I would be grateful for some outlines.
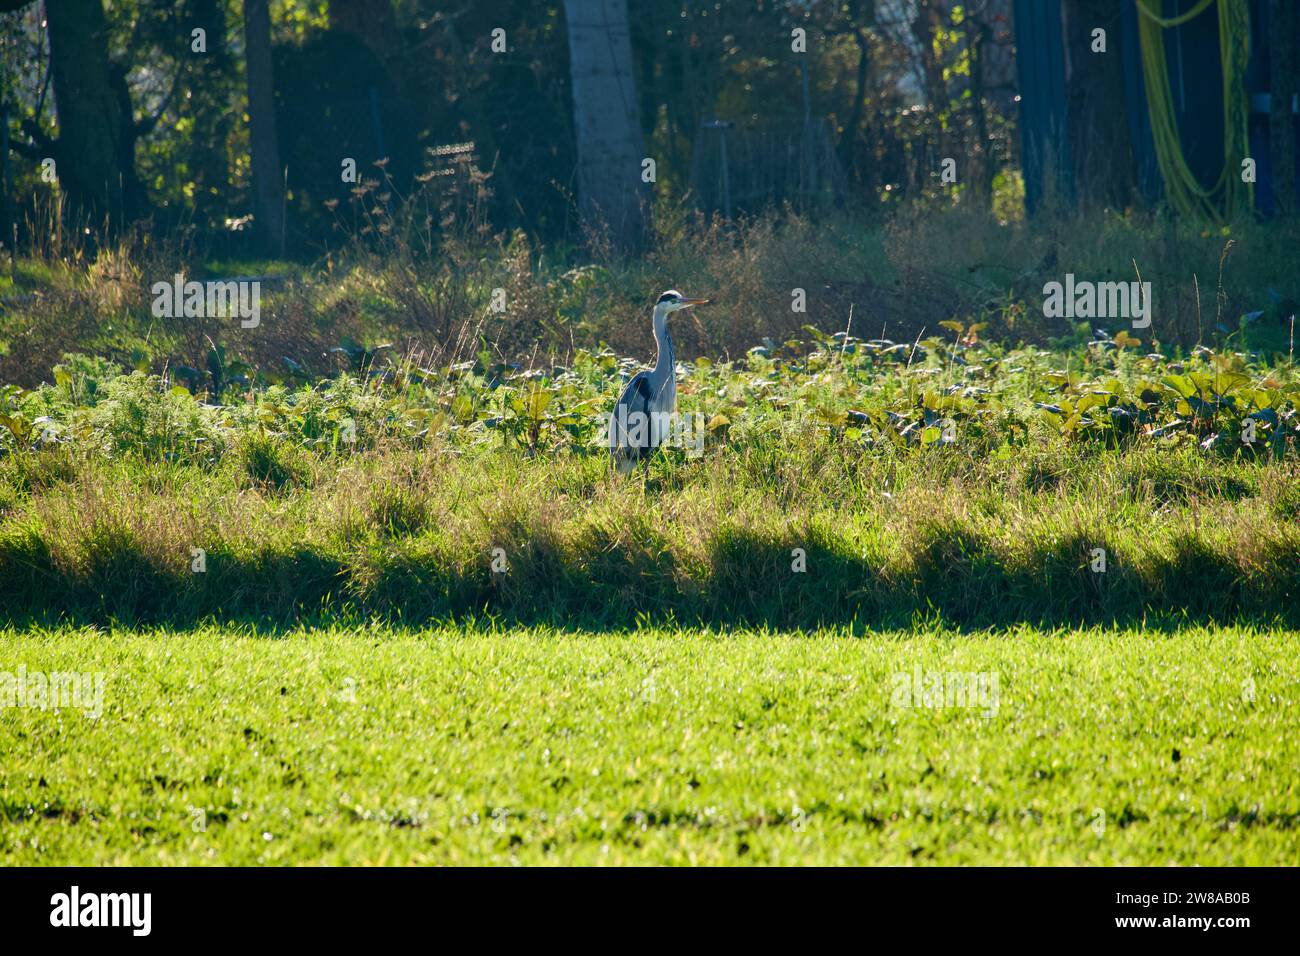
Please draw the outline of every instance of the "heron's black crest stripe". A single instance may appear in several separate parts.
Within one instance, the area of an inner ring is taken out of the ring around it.
[[[658,302],[659,304],[676,300],[677,296],[670,292],[666,292],[659,297]]]

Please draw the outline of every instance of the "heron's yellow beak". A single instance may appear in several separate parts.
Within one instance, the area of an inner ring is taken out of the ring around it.
[[[706,298],[693,298],[691,299],[685,298],[679,301],[679,306],[682,308],[693,307],[693,306],[710,304],[710,300]]]

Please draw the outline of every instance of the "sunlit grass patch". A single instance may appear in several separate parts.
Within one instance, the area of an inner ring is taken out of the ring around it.
[[[1300,809],[1290,772],[1300,758],[1293,728],[1300,699],[1294,633],[1232,628],[958,632],[925,628],[882,633],[664,630],[582,632],[473,626],[416,631],[359,626],[263,633],[208,627],[186,632],[67,629],[0,632],[0,672],[101,674],[105,679],[100,717],[76,708],[7,707],[0,722],[0,859],[12,864],[528,863],[1283,864],[1293,861],[1300,838]]]

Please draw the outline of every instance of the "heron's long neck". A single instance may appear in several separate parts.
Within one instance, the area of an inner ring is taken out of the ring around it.
[[[675,364],[675,357],[674,346],[671,335],[668,330],[666,317],[656,314],[654,324],[654,334],[657,346],[657,358],[654,370],[657,377],[674,374]]]

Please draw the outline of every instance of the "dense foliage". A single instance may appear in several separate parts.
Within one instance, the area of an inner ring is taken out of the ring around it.
[[[681,413],[701,416],[714,452],[776,432],[826,434],[867,454],[899,454],[920,446],[958,444],[994,456],[1031,441],[1097,442],[1112,449],[1137,443],[1173,450],[1189,444],[1222,455],[1280,459],[1296,453],[1300,380],[1293,365],[1263,366],[1246,354],[1200,347],[1181,360],[1144,350],[1132,333],[1098,334],[1081,354],[1030,348],[1007,349],[978,340],[982,325],[947,322],[952,336],[902,343],[808,330],[812,339],[755,346],[741,362],[715,362],[704,358],[681,366]],[[168,377],[119,373],[103,360],[71,354],[54,371],[55,382],[30,391],[7,385],[0,395],[0,449],[13,456],[61,445],[153,460],[213,465],[249,432],[289,448],[340,454],[395,443],[418,448],[445,441],[459,447],[498,445],[551,454],[600,452],[600,427],[637,362],[578,348],[572,366],[538,370],[491,361],[489,354],[444,368],[427,368],[352,344],[341,348],[357,371],[315,384],[255,384],[244,367],[214,347],[206,373],[187,368]]]
[[[755,347],[742,362],[695,362],[681,368],[680,402],[703,444],[667,449],[629,481],[612,478],[601,425],[634,362],[580,349],[570,367],[526,370],[482,360],[431,370],[360,349],[355,374],[297,386],[211,378],[193,393],[172,379],[111,371],[100,361],[70,356],[51,384],[29,391],[6,387],[0,433],[0,575],[10,612],[162,620],[220,616],[285,618],[361,611],[421,620],[482,612],[549,621],[626,624],[637,611],[658,619],[760,621],[789,625],[859,620],[902,623],[921,612],[958,622],[1134,620],[1155,612],[1218,620],[1293,618],[1299,578],[1296,370],[1206,348],[1179,359],[1144,352],[1130,333],[1097,340],[1083,352],[1007,349],[981,342],[977,326],[919,342],[895,343],[843,335]],[[809,573],[791,572],[795,548],[805,556]],[[491,565],[496,548],[507,557],[509,574]],[[195,548],[208,556],[202,573],[191,567]]]

